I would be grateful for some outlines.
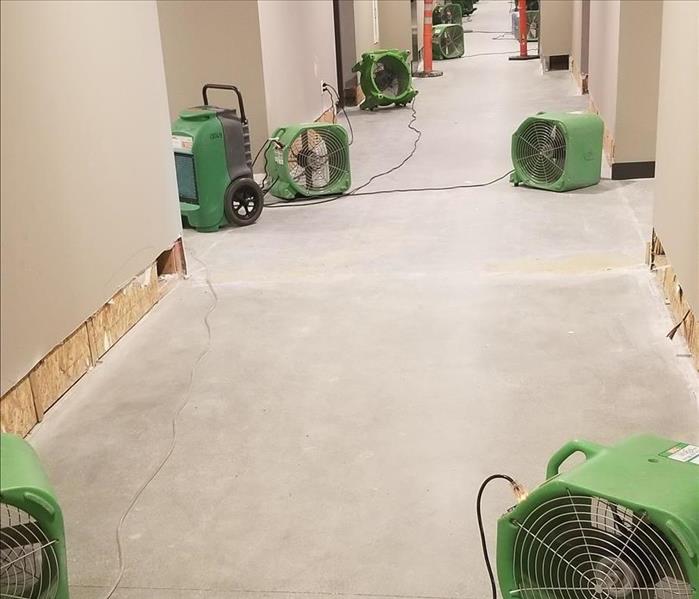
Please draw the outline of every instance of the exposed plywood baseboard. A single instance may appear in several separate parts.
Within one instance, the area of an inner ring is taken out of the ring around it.
[[[11,432],[23,436],[27,434],[38,421],[29,377],[27,376],[21,380],[18,384],[7,392],[0,400],[0,432]]]
[[[164,285],[171,286],[173,280],[186,272],[182,243],[179,239],[173,247],[165,252],[152,264],[128,283],[75,331],[49,353],[23,378],[11,389],[0,398],[0,430],[25,436],[52,405],[93,366],[103,357],[105,353],[162,298]]]
[[[335,112],[334,107],[330,107],[323,112],[316,120],[315,122],[336,123],[336,116]]]
[[[649,260],[651,267],[655,272],[667,300],[668,307],[674,320],[677,324],[676,331],[682,333],[688,345],[695,366],[699,371],[699,325],[694,309],[688,303],[680,282],[665,253],[661,241],[653,231],[653,237],[650,243]]]

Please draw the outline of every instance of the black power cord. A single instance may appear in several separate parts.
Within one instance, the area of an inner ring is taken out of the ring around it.
[[[370,191],[360,191],[379,178],[396,171],[406,164],[414,155],[423,132],[414,125],[417,118],[414,98],[410,105],[412,113],[407,127],[416,133],[412,148],[405,158],[393,167],[372,176],[364,183],[345,193],[326,197],[313,201],[279,201],[265,204],[265,208],[284,208],[305,207],[328,203],[351,196],[359,196],[378,195],[392,193],[407,193],[433,191],[443,191],[484,187],[491,185],[509,176],[514,171],[510,170],[494,179],[483,183],[467,184],[460,184],[445,186],[405,188]],[[342,109],[352,133],[352,140],[354,136],[349,117],[343,107]],[[323,87],[331,89],[337,94],[337,90],[326,82]]]
[[[516,497],[520,501],[526,497],[527,492],[518,482],[508,475],[502,474],[493,474],[485,479],[481,485],[478,492],[476,502],[476,512],[481,543],[483,556],[490,582],[492,599],[497,599],[497,587],[489,556],[482,517],[481,506],[483,493],[490,482],[500,479],[509,482]]]
[[[337,102],[345,117],[347,121],[350,132],[350,139],[347,145],[351,146],[354,140],[354,134],[352,125],[349,117],[346,111],[344,103],[341,99],[339,93],[336,88],[331,85],[327,83],[324,83],[323,86],[331,97],[332,101],[333,97],[330,91],[334,92]]]

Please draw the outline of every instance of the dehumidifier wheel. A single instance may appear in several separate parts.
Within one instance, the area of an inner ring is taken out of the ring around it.
[[[253,224],[259,217],[263,208],[263,199],[264,195],[259,185],[252,178],[240,178],[231,182],[226,191],[225,198],[224,210],[226,218],[230,223],[239,226],[245,226]]]

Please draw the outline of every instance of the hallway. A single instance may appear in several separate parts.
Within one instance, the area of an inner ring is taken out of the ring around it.
[[[532,488],[542,481],[547,458],[567,439],[578,437],[609,444],[628,434],[647,432],[697,442],[697,379],[680,339],[664,338],[673,325],[644,257],[651,224],[653,180],[613,181],[561,195],[513,186],[506,179],[484,188],[355,197],[312,207],[267,208],[255,226],[209,234],[184,231],[190,277],[179,285],[50,411],[31,436],[61,500],[66,520],[72,598],[103,598],[118,573],[115,529],[130,500],[169,451],[173,416],[177,415],[177,441],[172,455],[129,513],[123,531],[125,575],[113,597],[120,599],[208,599],[351,596],[415,599],[477,599],[488,594],[473,506],[479,483],[491,472],[507,472]],[[479,183],[510,171],[509,137],[524,117],[538,111],[583,110],[587,105],[567,71],[542,73],[539,61],[508,62],[516,42],[492,38],[509,28],[508,2],[482,0],[467,28],[465,58],[435,63],[444,77],[416,80],[416,127],[423,131],[414,156],[400,169],[371,183],[370,190]],[[413,147],[409,108],[365,112],[349,109],[355,140],[351,148],[353,187],[398,163]],[[490,488],[484,511],[492,544],[496,517],[512,503],[508,488]]]

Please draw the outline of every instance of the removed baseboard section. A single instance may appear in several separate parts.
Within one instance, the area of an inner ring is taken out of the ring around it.
[[[676,332],[681,332],[686,341],[693,359],[694,365],[699,371],[699,323],[696,313],[688,303],[680,282],[665,253],[662,244],[654,230],[650,246],[650,253],[649,260],[651,268],[655,272],[667,300],[667,304],[673,319],[679,326]]]
[[[571,74],[575,82],[578,89],[583,96],[589,93],[588,84],[588,74],[580,71],[577,64],[572,56],[570,58],[570,68]]]
[[[644,161],[640,162],[616,162],[611,165],[611,178],[614,180],[625,180],[630,179],[653,178],[655,175],[655,161]]]
[[[333,123],[337,122],[336,121],[335,111],[334,106],[325,110],[315,121],[316,122]]]
[[[26,376],[0,399],[0,432],[11,432],[23,436],[27,434],[38,421],[30,381],[28,376]]]
[[[173,247],[161,254],[157,260],[136,276],[94,314],[50,352],[24,377],[0,399],[0,430],[25,436],[55,402],[92,367],[96,365],[106,352],[136,324],[163,296],[163,288],[172,286],[174,280],[187,272],[182,243],[179,239]]]

